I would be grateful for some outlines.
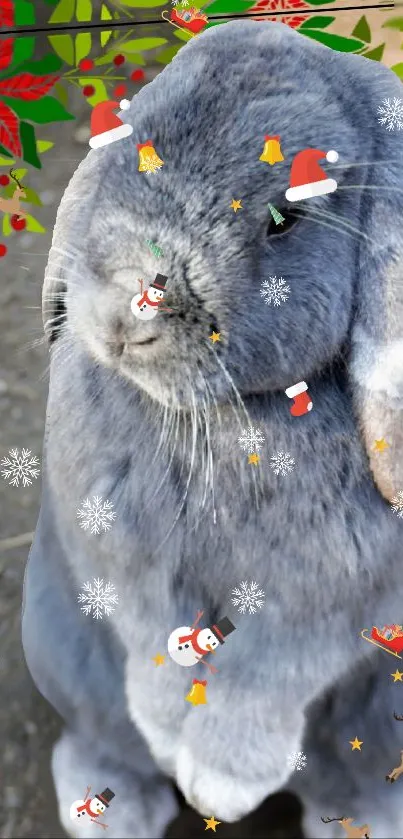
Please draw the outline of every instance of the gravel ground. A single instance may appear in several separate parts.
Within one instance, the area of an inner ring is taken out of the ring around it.
[[[60,724],[56,715],[34,688],[25,665],[20,642],[20,615],[23,574],[32,532],[35,527],[40,501],[40,477],[29,488],[12,487],[0,479],[0,506],[2,522],[0,536],[0,728],[2,793],[0,803],[0,836],[4,839],[57,839],[64,836],[58,821],[56,802],[49,770],[50,750],[58,734]],[[68,180],[88,148],[88,105],[78,92],[70,107],[77,116],[76,122],[40,128],[36,136],[54,141],[56,146],[43,157],[44,170],[30,174],[32,185],[40,194],[44,205],[37,215],[50,232],[43,236],[21,233],[12,241],[8,257],[1,262],[0,296],[0,458],[12,448],[27,448],[41,458],[47,390],[47,350],[43,343],[40,307],[42,281],[57,207]],[[237,825],[220,825],[221,839],[247,837],[253,839],[270,839],[300,836],[298,804],[290,796],[278,795],[267,800],[257,812]],[[201,837],[205,826],[199,815],[184,806],[182,813],[168,832],[169,837]],[[403,60],[400,48],[401,33],[393,33],[395,55],[388,60],[388,64]],[[351,19],[346,13],[346,34],[351,33]],[[156,71],[149,67],[145,72],[150,81]],[[371,14],[371,25],[376,26],[376,14]],[[384,18],[378,16],[379,33]]]

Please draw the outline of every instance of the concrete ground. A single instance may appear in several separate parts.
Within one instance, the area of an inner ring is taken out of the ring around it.
[[[0,737],[1,755],[0,836],[4,839],[57,839],[64,836],[58,822],[56,804],[49,768],[50,751],[59,729],[59,719],[34,688],[24,662],[20,641],[20,615],[23,574],[32,533],[35,527],[40,501],[40,477],[30,488],[12,487],[0,476]],[[57,207],[65,186],[78,163],[87,152],[89,108],[78,91],[70,106],[77,117],[76,122],[39,128],[37,134],[40,138],[53,140],[56,146],[43,157],[44,170],[30,174],[32,186],[40,193],[44,205],[37,215],[49,232],[43,236],[20,233],[10,243],[10,253],[0,266],[0,457],[4,457],[11,448],[28,448],[41,459],[47,388],[47,349],[38,342],[42,335],[40,306],[42,281]],[[299,838],[299,808],[294,800],[286,796],[275,796],[267,800],[257,812],[237,825],[219,827],[222,839],[248,836],[252,839]],[[168,833],[172,837],[202,836],[205,826],[200,816],[185,806],[182,813]],[[402,33],[387,31],[389,50],[386,63],[390,65],[403,60],[401,51]],[[333,29],[340,34],[350,34],[359,14],[345,12]],[[367,16],[375,33],[386,34],[380,29],[385,14],[368,12]],[[146,67],[146,80],[151,80],[155,70]],[[374,38],[373,43],[381,43],[381,38]]]

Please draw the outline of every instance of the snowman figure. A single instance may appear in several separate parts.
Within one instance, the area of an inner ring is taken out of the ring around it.
[[[91,787],[87,787],[84,800],[78,800],[73,803],[70,808],[70,818],[73,820],[78,820],[85,823],[88,819],[104,829],[108,828],[107,824],[97,821],[100,815],[104,813],[110,802],[116,796],[108,787],[101,793],[92,798],[89,797]]]
[[[145,321],[152,320],[156,315],[158,310],[171,312],[173,310],[161,307],[162,302],[165,294],[165,287],[168,277],[164,275],[157,273],[154,282],[150,284],[149,288],[144,291],[143,285],[143,281],[139,280],[141,290],[140,294],[136,294],[131,301],[131,309],[134,315],[139,319]]]
[[[201,662],[209,667],[210,671],[214,673],[218,672],[216,668],[204,661],[204,656],[210,653],[215,653],[216,649],[220,644],[224,644],[224,638],[234,631],[235,627],[228,617],[224,617],[211,627],[202,629],[197,628],[204,611],[199,611],[196,620],[191,627],[187,626],[183,626],[174,630],[169,637],[168,642],[168,652],[171,658],[182,667],[191,667]]]

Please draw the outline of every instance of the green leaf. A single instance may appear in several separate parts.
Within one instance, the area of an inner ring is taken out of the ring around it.
[[[74,115],[67,112],[61,104],[54,98],[50,96],[43,96],[40,100],[32,101],[25,101],[3,97],[3,101],[22,119],[27,119],[35,123],[42,124],[75,119]]]
[[[15,168],[14,170],[13,168],[13,173],[18,180],[22,181],[28,170],[25,168]]]
[[[75,10],[75,0],[60,0],[55,10],[52,14],[49,20],[49,24],[58,23],[69,23],[73,19]]]
[[[31,25],[35,23],[35,17],[34,8],[31,2],[27,0],[14,0],[15,25],[19,26],[26,25]]]
[[[0,155],[4,156],[4,159],[8,161],[7,165],[9,165],[9,163],[14,162],[14,159],[7,149],[5,149],[0,143]],[[1,163],[1,165],[6,165],[6,164]]]
[[[156,48],[163,45],[167,43],[167,38],[156,38],[143,38],[131,40],[124,43],[121,48],[121,51],[125,53],[135,53],[144,51]]]
[[[26,215],[26,230],[30,232],[42,233],[46,233],[46,229],[31,215]]]
[[[96,59],[95,60],[94,62],[95,66],[102,66],[113,62],[113,57],[121,51],[117,48],[115,49],[110,50],[101,57]]]
[[[78,22],[84,22],[91,21],[93,12],[91,0],[77,0],[76,13],[76,18]]]
[[[112,15],[109,10],[105,4],[102,4],[101,9],[101,14],[100,16],[102,21],[109,20],[113,20]]]
[[[53,88],[53,93],[58,101],[66,108],[68,104],[68,95],[67,91],[64,86],[62,82],[57,82]]]
[[[75,55],[76,66],[84,58],[90,53],[92,45],[92,38],[90,33],[80,33],[76,36],[75,43],[75,48],[76,56]]]
[[[390,68],[399,78],[403,79],[403,62],[395,65]]]
[[[371,33],[366,17],[362,16],[356,25],[352,33],[352,35],[358,38],[367,43],[371,43]]]
[[[300,25],[299,30],[304,30],[304,28],[313,29],[321,29],[325,28],[335,21],[335,17],[325,16],[315,16],[305,21]]]
[[[7,237],[13,232],[10,221],[10,214],[6,213],[3,218],[3,222],[2,229],[3,235]]]
[[[302,34],[320,42],[321,43],[335,50],[342,52],[355,52],[365,46],[363,42],[361,41],[350,38],[346,38],[335,34],[323,32],[316,30],[312,30],[304,29]]]
[[[392,18],[384,23],[382,24],[382,28],[388,28],[395,29],[399,31],[403,31],[403,17],[399,17],[401,18]]]
[[[142,66],[145,66],[147,62],[146,61],[144,57],[139,53],[133,53],[131,52],[126,54],[124,49],[123,47],[120,51],[120,52],[125,55],[125,56],[131,64]]]
[[[102,47],[104,47],[108,42],[112,34],[112,30],[102,30],[100,34],[100,42]]]
[[[0,155],[0,166],[5,166],[10,167],[10,165],[14,164],[15,160],[11,157],[9,158],[2,155]],[[4,148],[0,146],[1,151]]]
[[[49,141],[42,140],[36,140],[37,150],[40,155],[44,153],[48,150],[54,146],[54,143]]]
[[[41,200],[37,194],[33,189],[29,188],[26,188],[24,185],[24,190],[26,195],[26,199],[21,199],[22,203],[27,203],[32,204],[38,206],[42,206],[42,204]]]
[[[74,67],[75,63],[74,44],[71,36],[67,34],[57,35],[49,35],[48,39],[52,47],[56,53],[63,61]]]
[[[166,65],[171,62],[171,61],[175,56],[181,48],[180,44],[179,45],[171,46],[166,49],[162,52],[156,57],[156,61],[161,64]]]
[[[153,8],[159,6],[166,5],[166,0],[121,0],[121,5],[133,8]]]
[[[90,84],[94,87],[95,91],[93,95],[86,98],[88,103],[93,107],[100,102],[107,100],[109,97],[104,82],[100,79],[95,79],[84,77],[86,78],[79,78],[78,81],[81,87],[83,87]]]
[[[215,0],[208,8],[208,15],[237,13],[247,10],[256,4],[253,0],[250,3],[249,0]]]
[[[373,49],[366,52],[362,53],[362,55],[369,59],[377,61],[381,61],[382,59],[385,46],[385,43]]]
[[[38,156],[36,144],[35,132],[33,126],[29,123],[22,121],[20,123],[20,136],[23,152],[23,159],[38,169],[42,168],[42,166]]]
[[[11,65],[7,68],[7,72],[14,71],[20,64],[24,63],[30,59],[34,53],[35,45],[35,37],[24,37],[20,36],[15,38],[13,48],[13,59]]]
[[[31,73],[38,76],[56,73],[62,68],[63,63],[58,56],[51,53],[48,53],[45,57],[37,61],[30,61],[24,62],[23,68],[21,68],[23,72]],[[3,74],[2,78],[7,78],[15,75],[15,70],[13,69],[7,68],[7,72]]]
[[[185,30],[183,30],[175,29],[174,33],[175,37],[184,42],[187,42],[192,39],[193,35],[189,32]],[[223,22],[225,21],[217,21],[214,23],[218,24]]]

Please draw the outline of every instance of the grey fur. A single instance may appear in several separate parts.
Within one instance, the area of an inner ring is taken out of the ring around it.
[[[233,822],[290,779],[286,758],[307,736],[308,766],[302,774],[310,835],[325,835],[320,816],[339,811],[371,824],[376,786],[378,837],[403,835],[403,817],[398,811],[399,791],[383,782],[399,750],[388,707],[360,690],[352,675],[359,666],[386,688],[391,659],[359,639],[360,629],[398,620],[401,609],[401,522],[385,499],[403,487],[402,444],[403,356],[402,343],[403,153],[400,138],[378,123],[376,109],[384,97],[401,96],[401,84],[391,71],[365,58],[333,52],[279,24],[238,21],[214,27],[183,48],[171,64],[137,95],[122,119],[133,123],[133,136],[88,155],[70,182],[59,209],[44,289],[44,326],[52,341],[42,508],[27,570],[23,630],[27,661],[38,687],[66,719],[67,732],[55,751],[54,770],[63,824],[72,831],[67,809],[89,784],[105,784],[117,793],[108,813],[109,837],[159,837],[177,808],[164,773],[175,779],[189,802],[205,815]],[[208,706],[193,707],[183,700],[197,672],[176,666],[170,659],[156,668],[151,657],[164,652],[171,629],[193,621],[200,607],[209,622],[228,613],[237,628],[217,655],[218,675],[208,677]],[[307,146],[339,151],[339,165],[324,164],[340,184],[332,195],[303,202],[307,216],[285,235],[266,239],[267,202],[284,209],[292,158]],[[159,269],[169,277],[167,303],[177,310],[147,323],[135,321],[129,307],[140,277],[151,279]],[[101,624],[81,614],[76,598],[82,583],[99,576],[114,583],[121,599],[115,613]],[[92,535],[80,529],[75,513],[83,498],[97,494],[112,501],[119,516],[108,534]],[[257,580],[266,593],[266,604],[257,615],[239,615],[230,604],[231,590],[243,580]],[[249,465],[236,440],[249,421],[263,430],[266,441],[259,468]],[[293,292],[280,310],[262,304],[260,281],[274,275],[285,277]],[[293,419],[284,388],[306,379],[314,407],[310,414]],[[138,172],[137,144],[151,138],[165,166],[152,177]],[[285,161],[271,168],[259,160],[265,132],[280,134]],[[271,452],[286,450],[297,460],[292,477],[275,476],[267,465]],[[327,712],[335,745],[322,746],[317,708]],[[157,263],[144,240],[156,240],[166,255]],[[370,450],[374,439],[385,436],[391,448],[375,455]],[[322,693],[337,685],[333,711],[323,706]],[[358,733],[366,748],[352,754],[348,742]],[[54,321],[57,300],[64,300],[68,318]],[[132,343],[159,334],[159,340],[141,348]],[[207,337],[214,327],[223,339],[213,346]],[[242,198],[243,210],[233,214],[231,199]],[[371,742],[382,750],[382,768]]]

